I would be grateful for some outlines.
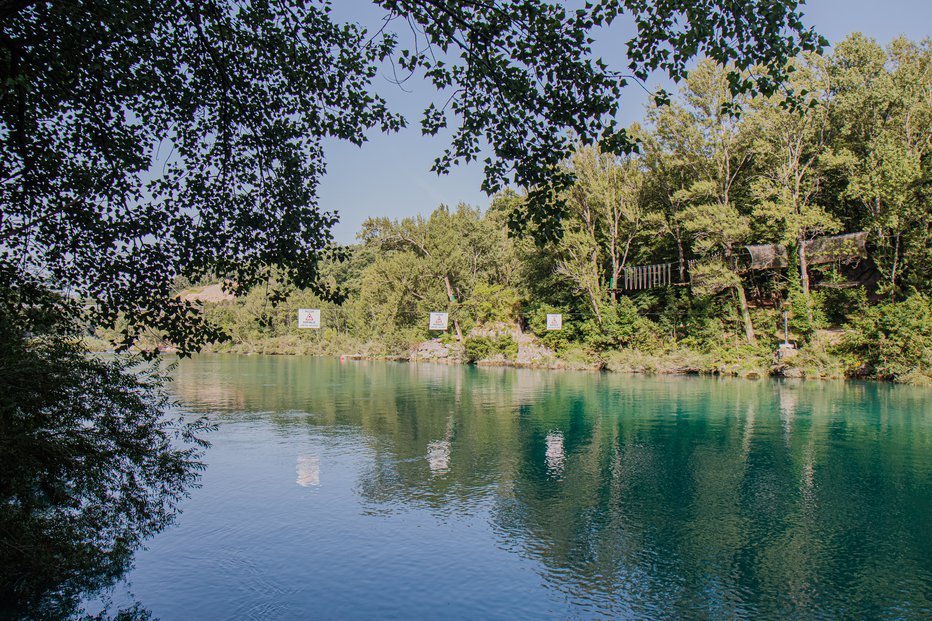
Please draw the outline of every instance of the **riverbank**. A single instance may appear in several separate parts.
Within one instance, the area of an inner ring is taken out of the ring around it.
[[[325,356],[361,360],[382,360],[561,370],[584,370],[645,375],[700,375],[750,378],[777,377],[826,380],[875,379],[858,367],[858,361],[840,352],[837,347],[843,335],[836,331],[818,331],[805,345],[783,357],[777,356],[772,345],[734,345],[707,352],[696,351],[678,344],[663,343],[650,352],[637,348],[623,348],[606,351],[594,351],[578,346],[570,346],[556,351],[547,347],[535,336],[512,328],[505,330],[499,328],[471,334],[460,343],[448,335],[411,344],[362,341],[334,332],[286,335],[255,340],[208,345],[202,352],[253,355]],[[906,376],[901,383],[932,386],[932,378],[920,371]]]

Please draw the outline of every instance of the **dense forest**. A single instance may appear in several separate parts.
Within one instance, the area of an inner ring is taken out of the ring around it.
[[[932,205],[932,44],[898,39],[885,48],[856,33],[834,47],[832,54],[799,57],[790,72],[794,96],[732,97],[726,70],[710,61],[700,62],[670,102],[649,106],[643,122],[627,129],[639,142],[638,152],[618,158],[585,144],[564,165],[576,182],[565,194],[562,235],[540,244],[531,235],[510,236],[509,220],[528,194],[511,190],[497,195],[486,211],[465,205],[439,207],[428,217],[367,219],[358,235],[359,244],[336,250],[323,269],[323,280],[343,292],[343,303],[323,302],[308,291],[269,284],[233,301],[206,303],[207,316],[232,339],[218,348],[244,352],[388,355],[565,366],[602,366],[612,369],[750,374],[771,373],[811,377],[870,377],[925,384],[932,375]],[[435,346],[424,348],[430,311],[450,312],[450,329]],[[298,330],[296,308],[323,308],[323,330]],[[784,310],[793,355],[778,359],[774,353],[784,340]],[[563,330],[546,331],[545,314],[563,313]]]

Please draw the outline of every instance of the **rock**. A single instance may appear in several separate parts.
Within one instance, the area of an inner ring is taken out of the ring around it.
[[[182,300],[191,302],[210,303],[214,303],[231,301],[235,299],[233,295],[224,291],[221,284],[217,283],[198,289],[190,289],[179,292],[178,297]]]
[[[459,362],[461,359],[462,347],[458,345],[449,345],[444,343],[438,338],[419,343],[409,354],[409,359],[413,361],[427,361],[453,363]]]

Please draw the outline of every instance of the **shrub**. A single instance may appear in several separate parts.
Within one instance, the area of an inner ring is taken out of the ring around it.
[[[556,352],[566,350],[572,343],[581,341],[584,333],[584,322],[580,321],[577,314],[564,307],[554,306],[546,303],[530,307],[526,312],[529,328],[540,340],[542,344]],[[549,331],[546,324],[546,314],[558,313],[563,315],[563,326],[561,330]]]
[[[875,377],[897,381],[915,380],[921,375],[932,376],[932,301],[927,297],[917,293],[901,302],[884,304],[865,309],[852,323],[852,329],[839,348],[854,355],[862,370]]]
[[[514,289],[502,285],[480,282],[475,285],[470,295],[463,303],[461,307],[465,315],[471,318],[477,323],[488,323],[493,322],[512,323],[517,315],[520,304],[520,298]]]
[[[827,287],[816,292],[819,305],[828,324],[837,326],[847,323],[863,309],[868,306],[866,289],[862,286],[850,288],[835,288]],[[846,278],[835,269],[827,274],[827,282],[839,284],[845,282]]]
[[[808,307],[806,297],[799,287],[791,287],[787,301],[789,313],[789,327],[791,332],[804,341],[809,341],[816,330],[824,328],[827,324],[822,297],[819,292],[810,292]],[[812,319],[808,318],[811,312]]]
[[[472,363],[490,357],[492,350],[492,338],[480,336],[466,338],[464,343],[465,351],[465,355],[467,362]]]
[[[629,297],[623,296],[617,303],[605,306],[602,312],[602,325],[600,331],[596,325],[586,341],[595,349],[601,351],[623,347],[629,347],[646,351],[654,351],[662,341],[661,329],[657,324],[641,315],[633,301]]]
[[[518,348],[517,344],[509,333],[497,338],[481,336],[465,338],[464,344],[466,362],[471,363],[492,358],[498,355],[502,355],[507,359],[513,359],[517,356]]]

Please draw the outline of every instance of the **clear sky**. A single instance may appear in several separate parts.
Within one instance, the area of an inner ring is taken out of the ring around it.
[[[463,202],[485,208],[490,200],[479,189],[482,178],[481,166],[461,166],[442,178],[430,172],[431,163],[446,145],[442,137],[428,138],[420,135],[418,124],[421,112],[432,99],[433,94],[428,83],[410,81],[403,89],[389,82],[385,74],[377,78],[383,85],[380,91],[394,108],[408,117],[409,127],[398,134],[384,135],[373,132],[369,141],[360,148],[336,141],[327,142],[328,173],[322,181],[320,189],[320,207],[325,210],[338,212],[341,220],[334,228],[335,239],[341,243],[353,243],[362,221],[371,215],[398,218],[428,213],[441,203],[452,205]],[[852,32],[860,31],[884,45],[900,34],[917,41],[932,36],[932,0],[811,0],[802,8],[808,22],[833,44]],[[382,13],[367,0],[334,0],[335,18],[360,21],[368,26],[377,24]],[[646,95],[634,85],[627,90],[622,121],[626,124],[642,118]],[[624,66],[620,47],[615,50],[614,42],[599,40],[598,51],[615,66]]]

